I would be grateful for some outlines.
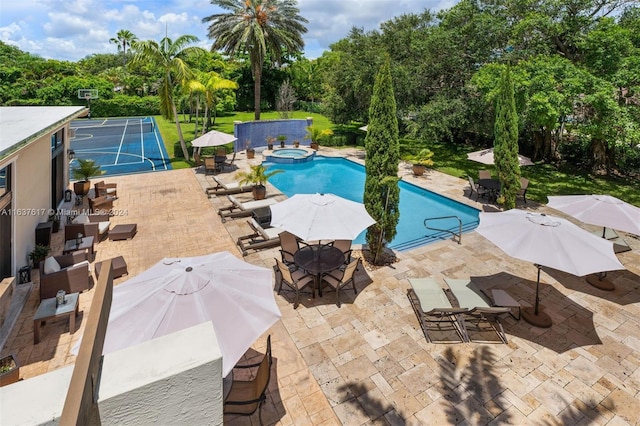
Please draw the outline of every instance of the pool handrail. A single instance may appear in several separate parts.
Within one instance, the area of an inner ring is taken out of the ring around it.
[[[453,235],[453,239],[455,242],[456,238],[454,237],[458,237],[457,242],[461,245],[462,225],[462,220],[457,216],[453,215],[451,216],[447,216],[428,218],[424,219],[423,223],[426,229],[449,233]],[[459,231],[457,234],[450,230],[446,229],[434,228],[427,225],[427,221],[432,220],[439,220],[441,219],[457,219],[459,223]]]

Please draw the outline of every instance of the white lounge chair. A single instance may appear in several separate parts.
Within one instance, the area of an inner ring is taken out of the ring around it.
[[[213,195],[227,195],[248,192],[252,190],[254,186],[252,185],[241,185],[237,182],[224,182],[215,176],[211,176],[216,184],[216,186],[209,187],[205,189],[205,193],[210,197]]]
[[[511,312],[510,307],[502,307],[492,306],[491,302],[484,294],[477,285],[468,279],[457,279],[445,278],[446,283],[458,302],[460,307],[468,310],[461,317],[464,322],[465,332],[469,341],[471,340],[468,333],[471,328],[472,331],[483,332],[489,330],[495,332],[503,343],[507,344],[507,338],[499,318],[500,314],[506,314]]]
[[[264,228],[253,218],[247,221],[248,224],[254,232],[251,234],[244,236],[238,238],[237,243],[244,257],[248,254],[248,250],[258,250],[278,246],[280,242],[279,234],[285,230],[275,227],[268,227]]]
[[[438,283],[432,278],[410,278],[409,282],[412,288],[408,290],[407,295],[418,318],[426,339],[430,343],[434,342],[429,332],[444,332],[455,331],[458,337],[461,342],[466,342],[467,339],[463,324],[460,320],[459,315],[468,311],[466,308],[453,308],[445,293]],[[441,338],[439,341],[446,342],[450,341]]]
[[[223,207],[218,210],[218,213],[221,217],[223,223],[228,218],[246,217],[252,215],[253,210],[263,207],[267,207],[278,202],[273,198],[268,198],[260,200],[256,200],[243,202],[232,195],[227,195],[227,197],[232,204],[229,206]]]

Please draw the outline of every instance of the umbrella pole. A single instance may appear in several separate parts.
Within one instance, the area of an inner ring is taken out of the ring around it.
[[[535,265],[538,269],[537,276],[535,300],[534,307],[526,307],[522,308],[521,314],[524,319],[532,325],[538,327],[544,328],[548,328],[552,326],[552,321],[549,315],[542,311],[539,306],[539,288],[541,265]]]
[[[615,288],[614,284],[606,278],[607,274],[605,270],[605,272],[601,272],[597,275],[594,274],[587,276],[586,281],[591,285],[601,290],[606,291],[613,291]],[[602,238],[606,239],[606,227],[603,228]]]

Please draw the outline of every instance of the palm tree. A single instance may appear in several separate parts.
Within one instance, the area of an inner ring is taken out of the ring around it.
[[[153,40],[136,42],[133,48],[135,52],[132,63],[150,63],[154,66],[163,70],[164,75],[161,81],[159,90],[160,108],[163,117],[167,119],[174,118],[184,157],[189,162],[189,156],[182,132],[174,98],[174,83],[183,84],[191,80],[192,72],[184,59],[189,56],[207,54],[203,48],[193,46],[187,47],[190,43],[197,42],[198,38],[192,35],[182,35],[174,41],[167,37],[163,38],[159,43]]]
[[[203,131],[208,131],[210,127],[214,124],[217,113],[217,105],[219,98],[219,92],[225,90],[234,90],[238,89],[238,84],[234,81],[223,78],[217,73],[213,71],[206,74],[208,78],[205,84],[205,109],[206,127]],[[213,123],[211,119],[211,113],[213,110]]]
[[[122,51],[123,55],[123,66],[126,66],[126,54],[127,46],[131,47],[133,43],[137,42],[137,38],[131,31],[122,29],[117,33],[116,38],[111,38],[110,43],[116,44],[119,52]]]
[[[214,39],[212,50],[222,49],[227,55],[248,52],[254,81],[255,120],[260,120],[260,89],[262,69],[268,51],[276,61],[281,59],[285,51],[291,53],[302,50],[305,45],[301,35],[307,32],[307,28],[302,24],[308,22],[304,17],[300,16],[296,0],[211,0],[212,4],[231,12],[204,17],[202,22],[210,22],[208,29],[208,37]]]

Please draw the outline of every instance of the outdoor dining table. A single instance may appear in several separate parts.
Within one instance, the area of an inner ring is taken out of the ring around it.
[[[501,182],[497,179],[478,179],[478,185],[485,188],[489,191],[490,199],[496,200],[500,192],[501,186]]]
[[[319,296],[322,296],[321,279],[322,274],[338,269],[344,262],[345,258],[343,252],[339,249],[330,245],[313,244],[301,247],[294,255],[294,263],[299,267],[314,275],[315,286],[317,287]]]

